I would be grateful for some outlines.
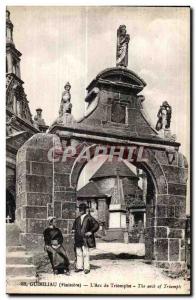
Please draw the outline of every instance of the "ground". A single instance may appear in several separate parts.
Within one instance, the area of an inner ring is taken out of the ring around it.
[[[62,275],[55,275],[47,273],[41,273],[37,279],[22,279],[23,284],[13,287],[9,287],[9,290],[14,289],[20,289],[20,292],[36,293],[41,292],[54,294],[58,292],[63,294],[67,293],[80,294],[90,293],[111,294],[189,294],[189,281],[184,280],[184,278],[173,279],[168,277],[159,269],[150,264],[146,263],[143,258],[144,250],[144,245],[133,244],[101,243],[97,245],[97,249],[91,250],[91,272],[85,275],[83,272],[75,273],[73,269],[70,276]],[[26,282],[26,286],[24,286],[24,282]]]

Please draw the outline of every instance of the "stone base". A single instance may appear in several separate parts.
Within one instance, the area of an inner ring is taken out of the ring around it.
[[[152,264],[156,266],[157,267],[162,269],[168,273],[172,274],[177,275],[187,270],[187,266],[185,262],[183,261],[152,261]]]
[[[109,229],[106,231],[106,235],[104,239],[105,240],[106,240],[110,242],[120,242],[124,243],[125,242],[125,238],[126,230],[122,228],[121,229],[117,228],[111,228],[113,229]]]
[[[20,231],[19,227],[15,224],[13,223],[9,223],[11,224],[6,224],[6,246],[19,246],[20,244],[19,235],[20,237]]]

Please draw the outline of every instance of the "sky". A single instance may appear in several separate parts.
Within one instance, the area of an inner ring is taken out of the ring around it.
[[[148,84],[142,92],[145,97],[144,108],[153,126],[156,124],[158,108],[165,99],[172,107],[172,116],[171,127],[172,133],[177,135],[177,141],[182,142],[181,151],[189,158],[189,124],[190,120],[189,113],[190,100],[189,55],[190,50],[189,13],[189,8],[165,7],[142,7],[65,7],[13,6],[8,8],[11,13],[11,19],[14,25],[14,41],[17,48],[22,54],[21,65],[21,78],[25,82],[24,86],[33,116],[37,107],[42,107],[44,120],[49,125],[57,118],[63,87],[68,80],[71,84],[71,101],[73,105],[73,116],[78,119],[83,116],[85,109],[86,88],[99,72],[109,67],[115,67],[116,43],[116,32],[119,25],[125,24],[130,35],[129,52],[129,63],[128,68],[137,73]]]

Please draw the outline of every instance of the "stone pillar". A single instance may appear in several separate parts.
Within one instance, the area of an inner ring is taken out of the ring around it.
[[[43,247],[43,232],[47,225],[47,218],[49,215],[53,215],[52,199],[53,185],[53,163],[48,160],[48,151],[53,145],[54,135],[47,135],[37,134],[31,138],[22,146],[18,152],[17,157],[16,174],[17,178],[16,183],[17,190],[16,205],[16,221],[21,230],[21,242],[29,249],[38,249]]]
[[[157,153],[157,157],[162,165],[162,167],[167,184],[167,193],[163,192],[158,194],[156,198],[155,205],[154,238],[155,245],[154,246],[154,253],[155,265],[156,265],[172,272],[181,272],[185,267],[185,237],[186,215],[186,185],[188,174],[188,168],[186,160],[180,153],[174,152],[173,161],[168,159],[167,152],[163,153]]]
[[[57,225],[62,231],[66,245],[66,249],[73,257],[73,250],[72,237],[70,234],[73,222],[76,212],[76,194],[75,187],[70,186],[69,174],[73,164],[74,159],[69,161],[62,162],[62,157],[59,157],[59,152],[57,148],[61,149],[61,140],[55,135],[42,133],[38,133],[31,138],[19,149],[17,156],[17,198],[16,202],[17,206],[17,215],[16,220],[22,233],[20,236],[22,244],[26,246],[28,250],[43,250],[44,241],[43,240],[43,232],[47,225],[47,218],[50,216],[55,216],[57,220]],[[51,159],[55,149],[55,161]]]

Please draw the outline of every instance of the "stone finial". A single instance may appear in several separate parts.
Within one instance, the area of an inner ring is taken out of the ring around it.
[[[124,25],[120,25],[117,31],[117,43],[116,60],[116,66],[128,67],[128,46],[130,39],[129,33],[128,35],[126,31],[126,26]]]
[[[37,114],[34,116],[34,125],[38,130],[39,128],[39,126],[42,125],[46,125],[45,122],[45,121],[42,117],[42,110],[41,108],[37,108],[36,111]]]

